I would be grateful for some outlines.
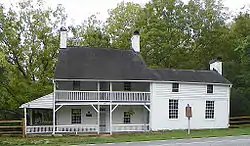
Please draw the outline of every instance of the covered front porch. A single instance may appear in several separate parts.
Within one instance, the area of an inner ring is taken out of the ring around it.
[[[67,104],[65,103],[56,104],[55,115],[55,125],[53,126],[53,104],[53,93],[46,96],[42,97],[38,99],[22,105],[21,107],[24,111],[26,127],[26,134],[60,134],[72,133],[70,134],[89,133],[98,134],[102,133],[125,132],[144,132],[150,130],[149,122],[150,108],[149,104],[141,103],[112,103],[108,104],[100,102],[99,103],[93,102],[71,102]],[[48,113],[46,114],[37,114],[40,109],[42,113]],[[43,112],[46,110],[48,112]],[[39,121],[41,122],[34,122]]]

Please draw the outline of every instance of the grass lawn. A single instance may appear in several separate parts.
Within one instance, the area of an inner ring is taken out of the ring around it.
[[[23,138],[19,137],[0,137],[0,146],[19,145],[39,145],[46,146],[50,145],[57,146],[65,145],[86,144],[106,143],[113,142],[125,142],[136,141],[159,140],[176,139],[189,138],[211,137],[222,136],[231,136],[246,135],[250,135],[250,127],[240,127],[238,128],[223,129],[211,130],[191,130],[191,134],[187,135],[186,131],[182,130],[167,131],[161,132],[140,133],[134,134],[115,134],[112,136],[97,136],[93,137],[85,136],[68,136],[70,135],[64,136],[40,136]]]

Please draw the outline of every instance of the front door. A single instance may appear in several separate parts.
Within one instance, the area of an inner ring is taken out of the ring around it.
[[[104,108],[100,108],[100,121],[99,125],[100,129],[100,132],[105,132],[107,130],[106,125],[107,127],[106,122],[106,109]]]

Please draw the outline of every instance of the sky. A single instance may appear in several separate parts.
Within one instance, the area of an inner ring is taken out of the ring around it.
[[[108,16],[108,10],[116,7],[117,4],[123,1],[126,2],[131,2],[138,3],[142,5],[143,5],[149,1],[150,0],[44,0],[48,3],[46,5],[50,7],[55,8],[58,4],[62,4],[65,8],[68,15],[68,23],[73,24],[79,24],[85,20],[87,20],[88,17],[93,14],[96,14],[98,19],[104,21],[105,21]],[[243,6],[247,6],[250,7],[250,0],[223,0],[224,5],[229,8],[229,10],[233,12],[233,13],[239,11]],[[12,3],[16,3],[20,0],[0,0],[0,3],[2,3],[6,6],[9,7],[11,2]],[[189,0],[185,0],[183,1],[187,1]]]

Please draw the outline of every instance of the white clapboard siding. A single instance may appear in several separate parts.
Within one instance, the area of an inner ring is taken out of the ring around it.
[[[53,93],[51,93],[49,94],[44,96],[29,102],[24,104],[19,107],[21,108],[32,108],[47,109],[52,109],[53,107]]]
[[[207,84],[183,83],[179,83],[179,92],[172,92],[172,83],[152,83],[151,112],[151,126],[152,130],[161,130],[182,129],[186,129],[188,124],[187,118],[185,116],[185,108],[189,103],[192,108],[193,116],[191,119],[191,128],[194,129],[217,128],[227,128],[229,119],[229,97],[230,89],[229,85],[214,85],[213,89],[214,93],[211,94],[207,93]],[[214,119],[205,119],[205,106],[206,100],[210,100],[215,101],[215,115]],[[169,99],[178,99],[178,119],[169,119]]]

